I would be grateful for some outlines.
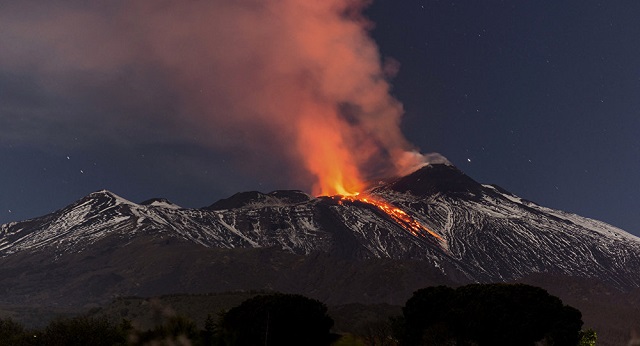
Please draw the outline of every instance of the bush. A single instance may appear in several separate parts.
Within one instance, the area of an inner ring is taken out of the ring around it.
[[[588,329],[580,332],[580,341],[578,345],[581,346],[596,346],[597,336],[596,332],[592,329]]]
[[[151,344],[155,342],[162,344],[178,345],[183,344],[189,344],[193,341],[200,341],[200,332],[193,321],[183,316],[172,316],[167,319],[165,323],[158,325],[153,329],[143,332],[134,335],[130,343],[144,345]]]

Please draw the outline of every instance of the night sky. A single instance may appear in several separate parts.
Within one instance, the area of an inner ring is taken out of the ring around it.
[[[640,20],[640,1],[459,1],[376,0],[364,12],[373,24],[368,32],[378,46],[383,65],[398,71],[389,81],[392,95],[405,107],[401,127],[406,139],[423,153],[439,152],[478,182],[496,184],[530,201],[606,222],[640,236]],[[57,210],[95,190],[107,189],[135,202],[162,196],[184,207],[203,207],[232,194],[246,190],[309,189],[298,176],[303,175],[279,149],[288,144],[286,135],[274,140],[273,131],[264,134],[245,124],[224,120],[224,115],[208,116],[212,109],[233,114],[243,107],[218,101],[217,95],[193,98],[215,85],[207,73],[218,57],[216,43],[207,32],[194,35],[191,24],[177,24],[183,19],[209,29],[205,15],[189,18],[189,13],[206,14],[206,11],[181,12],[165,26],[154,27],[155,20],[138,18],[147,14],[145,6],[131,9],[123,5],[88,5],[84,2],[28,1],[16,3],[0,1],[0,223],[28,219]],[[172,68],[177,53],[194,55],[184,64],[198,68]],[[269,49],[278,42],[277,38],[253,41],[251,49]],[[179,47],[158,55],[151,42],[169,42]],[[259,1],[246,0],[244,6],[258,6]],[[217,30],[214,37],[224,37],[224,30]],[[244,91],[244,85],[230,87]]]

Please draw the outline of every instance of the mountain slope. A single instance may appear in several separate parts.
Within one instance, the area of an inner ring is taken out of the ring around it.
[[[413,232],[378,206],[361,200],[348,200],[336,196],[314,198],[299,191],[249,192],[240,193],[201,209],[184,209],[164,199],[154,199],[136,204],[107,191],[98,191],[58,211],[39,218],[0,226],[0,283],[0,289],[18,301],[15,286],[23,298],[45,282],[56,288],[57,294],[46,291],[44,296],[63,296],[74,287],[79,293],[75,302],[98,301],[114,295],[151,294],[237,289],[264,288],[303,292],[335,301],[366,300],[363,295],[399,302],[419,284],[512,281],[533,274],[594,278],[625,291],[640,286],[640,239],[605,223],[543,207],[522,199],[496,186],[479,184],[450,164],[432,164],[406,176],[375,187],[364,193],[401,209],[432,233]],[[350,276],[368,284],[353,284],[354,294],[331,292],[336,282],[345,283]],[[401,273],[403,288],[394,296],[393,285],[381,275],[392,277],[394,271]],[[256,257],[254,250],[264,254]]]
[[[447,249],[452,256],[471,267],[475,279],[482,281],[511,280],[520,278],[531,273],[545,273],[598,278],[619,287],[638,287],[640,280],[637,274],[640,267],[640,238],[604,223],[561,211],[543,207],[522,199],[496,186],[479,184],[472,180],[454,167],[445,165],[435,165],[426,167],[389,185],[375,189],[376,193],[412,212],[422,221],[444,236],[447,241]]]

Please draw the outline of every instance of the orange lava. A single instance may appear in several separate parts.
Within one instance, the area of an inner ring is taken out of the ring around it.
[[[325,122],[319,123],[303,118],[298,121],[297,131],[300,135],[298,146],[301,150],[302,156],[307,170],[316,176],[317,180],[313,187],[312,193],[316,195],[331,195],[354,196],[365,187],[358,166],[357,157],[347,142],[348,134],[341,133],[345,125],[335,117],[326,117]],[[318,114],[325,112],[332,113],[329,109],[321,111],[319,109]]]
[[[427,233],[440,241],[445,241],[441,236],[424,226],[419,222],[401,209],[383,200],[379,197],[375,197],[370,195],[358,194],[348,196],[341,196],[342,200],[358,201],[376,206],[379,209],[392,218],[395,222],[415,236],[425,237]]]

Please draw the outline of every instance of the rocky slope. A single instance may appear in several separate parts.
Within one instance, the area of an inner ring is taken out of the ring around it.
[[[62,209],[39,218],[0,226],[0,289],[6,302],[17,302],[23,299],[39,302],[55,299],[75,304],[104,301],[114,296],[268,288],[305,293],[335,302],[374,301],[401,303],[415,289],[425,284],[512,281],[534,274],[591,278],[621,290],[628,290],[640,286],[640,239],[610,225],[576,215],[543,207],[522,199],[496,186],[479,184],[448,163],[426,166],[409,175],[371,188],[366,194],[399,208],[433,233],[415,233],[376,206],[360,200],[346,200],[335,196],[314,198],[299,191],[242,192],[201,209],[184,209],[164,199],[154,199],[137,204],[107,191],[95,192]]]

